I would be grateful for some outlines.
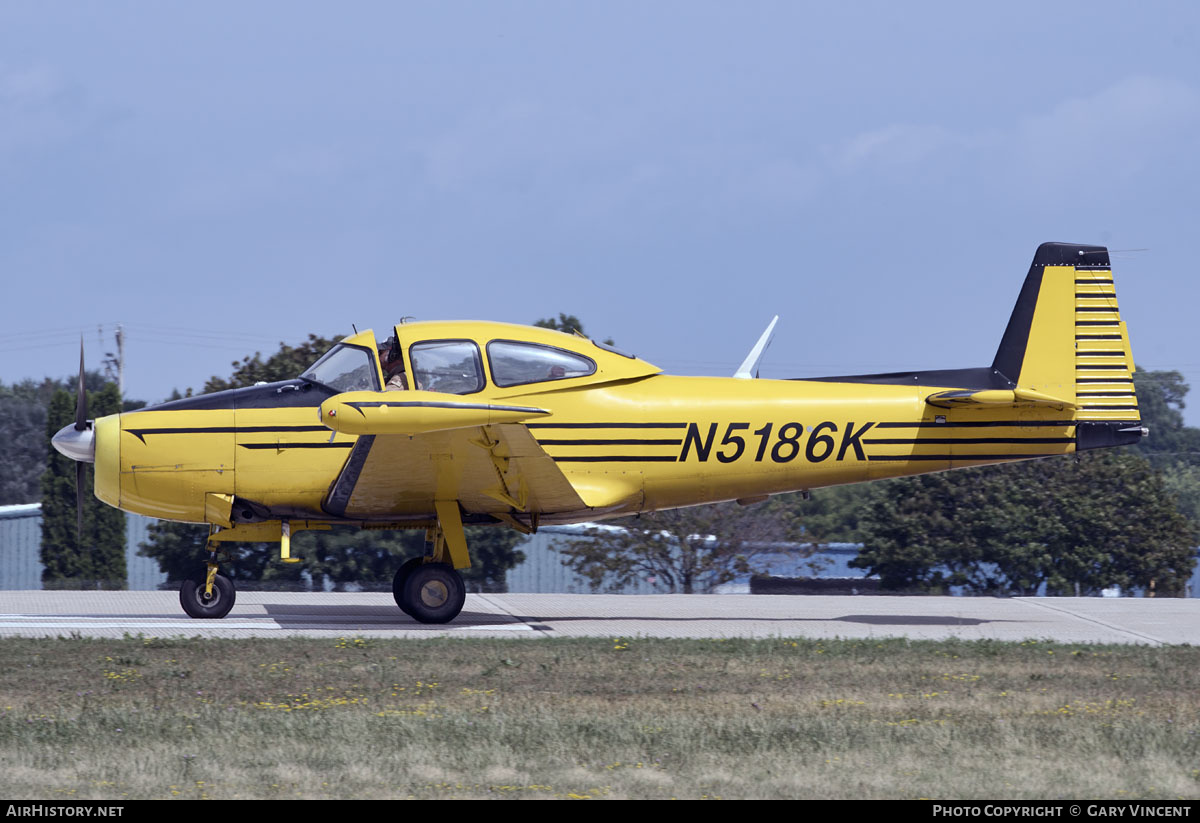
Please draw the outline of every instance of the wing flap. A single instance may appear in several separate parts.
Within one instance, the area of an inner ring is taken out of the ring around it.
[[[562,472],[520,423],[467,428],[413,435],[384,434],[360,438],[326,500],[325,509],[332,514],[352,519],[425,518],[435,510],[435,501],[457,500],[467,514],[551,513],[582,510],[588,508]]]

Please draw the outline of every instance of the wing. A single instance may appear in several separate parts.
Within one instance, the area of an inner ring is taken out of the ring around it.
[[[466,514],[556,513],[587,510],[587,506],[551,457],[536,443],[523,424],[506,423],[408,435],[385,434],[360,436],[323,505],[330,514],[351,519],[376,520],[425,517],[433,513],[435,500],[457,500]]]

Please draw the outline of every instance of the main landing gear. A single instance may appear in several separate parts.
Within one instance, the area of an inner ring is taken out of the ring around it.
[[[395,574],[393,581],[393,594],[398,607],[419,622],[437,624],[451,622],[461,611],[465,601],[465,584],[457,569],[468,568],[470,563],[459,506],[456,501],[436,501],[437,524],[426,532],[427,556],[406,561]]]
[[[398,606],[407,614],[422,623],[438,624],[450,622],[460,613],[465,601],[465,585],[459,572],[446,563],[426,562],[426,558],[413,558],[400,567],[393,580],[393,595]]]

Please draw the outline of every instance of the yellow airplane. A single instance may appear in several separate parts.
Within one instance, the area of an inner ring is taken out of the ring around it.
[[[95,461],[95,496],[112,506],[152,517],[210,525],[206,562],[181,587],[181,605],[192,618],[223,618],[234,604],[234,584],[217,571],[222,542],[278,541],[282,560],[289,562],[291,534],[338,525],[426,529],[428,554],[405,563],[394,576],[394,598],[402,610],[421,622],[447,623],[460,613],[466,592],[458,570],[471,565],[463,524],[503,525],[528,533],[545,524],[572,523],[721,501],[755,502],[783,492],[1062,454],[1137,442],[1143,435],[1132,377],[1134,366],[1105,247],[1047,242],[1038,248],[993,363],[989,367],[783,380],[753,378],[773,322],[734,377],[679,377],[605,344],[551,330],[488,322],[419,322],[399,325],[381,350],[371,330],[345,338],[296,379],[193,397],[88,421],[81,386],[76,421],[52,438],[56,449],[79,461]]]

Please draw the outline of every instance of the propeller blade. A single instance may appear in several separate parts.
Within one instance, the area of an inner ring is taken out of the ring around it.
[[[84,503],[85,463],[76,461],[77,520],[77,545],[82,549],[83,543],[82,533],[83,529]]]
[[[84,353],[83,340],[81,335],[80,356],[80,363],[77,387],[77,401],[75,422],[74,427],[76,431],[84,431],[87,427],[87,403],[85,385],[84,362]]]
[[[87,430],[87,401],[85,385],[84,347],[82,335],[81,334],[80,353],[80,363],[77,386],[77,400],[74,428],[78,433]],[[82,549],[83,542],[82,533],[83,529],[84,503],[85,466],[84,462],[76,461],[77,524],[77,545]]]

